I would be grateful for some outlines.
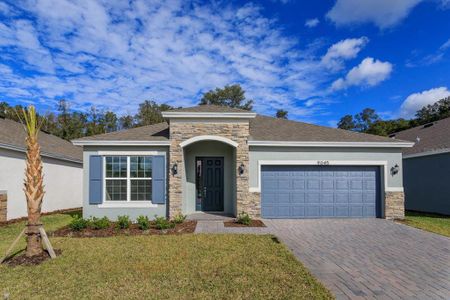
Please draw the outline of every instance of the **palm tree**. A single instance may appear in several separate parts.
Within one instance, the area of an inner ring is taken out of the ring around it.
[[[24,190],[27,202],[28,221],[27,226],[27,241],[26,256],[29,257],[43,254],[43,249],[40,232],[39,228],[43,225],[40,222],[42,201],[44,196],[43,173],[43,168],[38,140],[38,135],[44,119],[39,120],[34,106],[30,105],[26,110],[22,108],[22,111],[18,115],[23,125],[27,135],[26,140],[27,147],[26,158],[26,166],[24,184]]]

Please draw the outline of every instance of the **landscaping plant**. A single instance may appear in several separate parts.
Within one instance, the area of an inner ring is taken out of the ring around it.
[[[102,218],[91,217],[93,218],[89,221],[89,225],[92,229],[96,230],[105,229],[109,227],[110,225],[110,221],[106,216]]]
[[[250,224],[252,220],[250,216],[246,212],[242,211],[243,212],[239,213],[237,218],[236,221],[238,223],[246,225],[250,225]]]
[[[69,228],[75,231],[80,231],[88,227],[88,220],[84,219],[83,218],[79,216],[74,216],[76,217],[73,217],[69,225]]]
[[[129,216],[125,215],[120,215],[122,216],[118,216],[117,225],[118,228],[121,229],[127,229],[129,228],[131,224],[131,220],[130,220]]]
[[[24,126],[25,131],[27,135],[26,140],[27,149],[26,154],[26,164],[24,184],[24,190],[27,202],[28,223],[27,224],[27,239],[26,256],[29,257],[40,255],[43,253],[43,248],[39,229],[42,225],[40,221],[42,203],[44,195],[43,174],[43,166],[41,158],[41,151],[38,139],[40,129],[43,123],[43,118],[40,122],[34,106],[30,105],[26,110],[22,108],[23,111],[16,113]]]
[[[148,217],[142,215],[137,218],[137,222],[139,229],[144,230],[148,230],[150,226],[150,223]]]
[[[173,222],[177,224],[180,224],[184,222],[186,218],[186,216],[180,213],[178,214],[173,218]]]
[[[168,229],[175,227],[175,224],[171,222],[165,218],[163,217],[159,217],[155,216],[155,226],[156,228],[161,230]]]

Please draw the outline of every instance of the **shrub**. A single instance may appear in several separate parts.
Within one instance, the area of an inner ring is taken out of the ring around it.
[[[176,225],[165,218],[163,217],[159,217],[155,216],[155,226],[156,228],[161,230],[166,229],[172,228]]]
[[[127,229],[131,225],[131,221],[129,217],[130,216],[124,215],[120,215],[122,216],[118,216],[117,227],[120,229]]]
[[[150,226],[148,217],[142,215],[137,218],[137,222],[139,229],[144,230],[148,230]]]
[[[91,217],[93,218],[90,221],[89,225],[92,229],[97,230],[108,228],[110,225],[110,221],[106,216],[102,218]]]
[[[69,228],[75,231],[80,231],[83,229],[87,228],[88,226],[89,221],[80,217],[81,216],[77,216],[73,217],[69,225]]]
[[[252,218],[246,212],[242,211],[243,212],[239,213],[237,218],[236,221],[238,223],[246,225],[250,225]]]
[[[180,213],[178,214],[173,218],[173,222],[177,224],[179,224],[184,222],[186,218],[186,216]]]

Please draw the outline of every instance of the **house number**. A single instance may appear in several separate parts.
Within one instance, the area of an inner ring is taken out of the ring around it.
[[[317,160],[317,165],[329,165],[329,161],[325,160],[319,160],[318,162]]]

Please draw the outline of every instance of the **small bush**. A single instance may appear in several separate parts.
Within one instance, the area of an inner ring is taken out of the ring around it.
[[[92,229],[96,230],[105,229],[109,227],[110,225],[110,220],[105,216],[106,217],[100,218],[92,217],[92,218],[89,223],[89,225]]]
[[[173,219],[173,222],[177,224],[180,224],[184,222],[186,218],[186,216],[180,213],[181,214],[177,214]]]
[[[237,218],[236,221],[238,223],[246,225],[250,225],[252,218],[246,212],[242,212],[240,213],[239,213]]]
[[[149,220],[147,216],[144,216],[142,215],[137,218],[137,222],[139,229],[144,230],[148,230],[150,226]]]
[[[160,230],[173,228],[175,225],[175,224],[171,222],[164,217],[159,217],[155,216],[155,227]]]
[[[80,217],[81,216],[77,216],[73,217],[69,225],[69,228],[75,231],[80,231],[83,229],[87,228],[88,226],[89,221]]]
[[[120,216],[118,216],[117,225],[118,228],[121,229],[127,229],[129,228],[131,224],[131,221],[129,217],[130,216],[124,215]]]

